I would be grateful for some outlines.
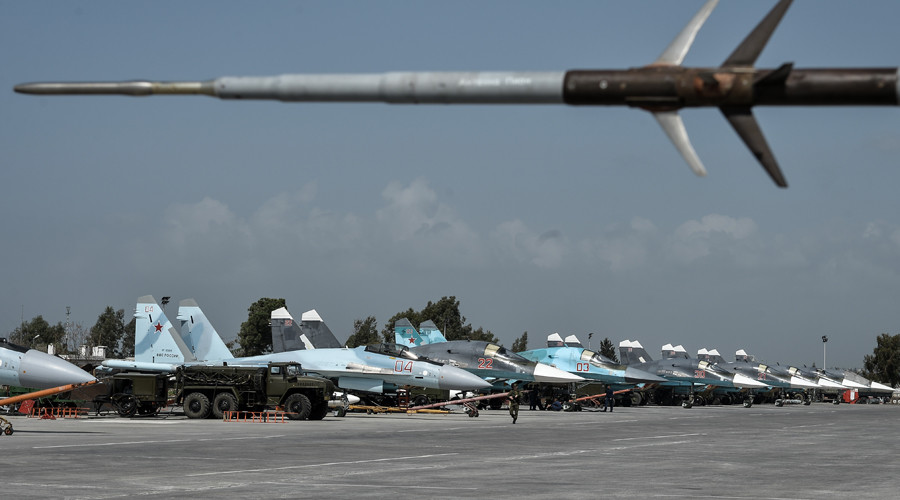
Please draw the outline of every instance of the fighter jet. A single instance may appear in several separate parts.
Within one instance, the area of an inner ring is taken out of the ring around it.
[[[458,340],[448,341],[430,321],[427,326],[429,333],[426,341],[406,318],[402,318],[394,324],[395,340],[398,344],[412,344],[410,351],[415,354],[458,367],[485,379],[497,382],[504,381],[532,381],[542,383],[565,383],[584,381],[582,376],[569,373],[540,362],[527,359],[499,345],[483,341]]]
[[[829,376],[825,372],[820,372],[813,368],[801,367],[790,365],[785,369],[792,375],[800,376],[807,379],[814,380],[818,385],[820,390],[832,392],[838,390],[847,389],[847,386],[844,385],[838,380]]]
[[[835,369],[820,369],[814,370],[818,373],[838,382],[845,387],[853,389],[857,389],[861,392],[866,392],[870,391],[879,392],[891,392],[894,390],[888,386],[872,381],[858,374],[851,371],[834,368]]]
[[[726,361],[716,349],[709,350],[702,348],[697,351],[697,359],[711,363],[717,367],[729,372],[742,375],[758,382],[765,387],[759,387],[757,391],[752,390],[742,391],[745,406],[751,406],[756,392],[769,392],[775,391],[779,393],[796,388],[804,389],[819,387],[813,381],[790,375],[786,372],[771,369],[766,365],[752,362],[748,360],[731,362]],[[722,404],[728,404],[728,400],[732,398],[737,392],[741,392],[736,388],[717,387],[713,391],[714,397],[721,398]],[[804,397],[799,399],[809,399]]]
[[[804,377],[799,374],[791,374],[785,369],[777,365],[775,366],[758,362],[743,349],[740,349],[735,352],[735,363],[739,366],[743,365],[749,367],[758,373],[757,379],[763,382],[771,382],[773,385],[793,389],[814,389],[819,387],[815,380]],[[714,358],[716,363],[722,363],[726,361],[719,355],[717,350],[714,349],[708,353]],[[748,376],[753,373],[749,370],[745,370]]]
[[[96,380],[91,374],[72,364],[60,358],[41,351],[24,347],[8,342],[6,338],[0,338],[0,385],[16,386],[37,389],[47,389],[72,384],[78,384]]]
[[[567,336],[565,342],[557,332],[547,336],[547,348],[522,351],[518,354],[530,360],[543,363],[580,376],[590,381],[613,385],[615,389],[619,389],[645,383],[656,383],[665,382],[665,379],[633,366],[621,365],[598,353],[584,348],[578,339],[573,335]]]
[[[855,68],[797,69],[789,62],[773,69],[759,69],[753,66],[793,0],[780,0],[755,28],[719,67],[687,68],[682,63],[698,32],[719,1],[708,0],[656,60],[649,65],[622,70],[584,70],[541,72],[396,72],[380,74],[337,75],[331,74],[296,74],[266,77],[224,77],[206,81],[168,82],[148,81],[56,83],[26,83],[15,86],[15,92],[30,94],[115,94],[135,96],[158,94],[191,94],[238,100],[261,99],[297,102],[384,102],[394,104],[563,104],[579,106],[607,106],[622,105],[643,109],[651,113],[696,175],[705,176],[706,170],[690,141],[678,110],[692,107],[717,107],[779,188],[787,186],[787,182],[752,112],[752,106],[900,105],[900,70],[896,68]]]
[[[697,389],[720,387],[754,388],[763,387],[765,385],[740,374],[730,373],[706,361],[691,359],[683,347],[667,344],[662,347],[662,359],[654,361],[638,341],[625,340],[619,343],[620,358],[624,364],[639,367],[666,379],[653,394],[653,397],[664,404],[673,402],[675,395],[685,396],[682,406],[690,408],[694,403]]]
[[[296,361],[306,370],[336,380],[338,386],[346,390],[356,390],[380,393],[395,387],[406,385],[438,389],[473,390],[490,386],[485,381],[465,371],[428,360],[422,360],[403,352],[395,351],[388,352],[380,347],[339,348],[291,351],[236,358],[228,354],[216,359],[198,359],[190,349],[184,337],[190,340],[194,334],[188,329],[187,336],[175,330],[152,296],[144,296],[137,300],[136,317],[135,361],[107,360],[102,364],[110,368],[125,368],[154,371],[173,371],[177,366],[197,364],[208,365],[224,364],[244,366],[263,366],[271,362]],[[178,315],[183,318],[191,318],[194,324],[203,324],[202,330],[208,336],[216,332],[198,307],[191,307]],[[202,339],[195,339],[198,345],[206,345],[207,352],[219,352],[215,342],[203,343]]]

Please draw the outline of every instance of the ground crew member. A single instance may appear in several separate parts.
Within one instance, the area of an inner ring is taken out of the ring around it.
[[[515,424],[518,416],[519,406],[519,401],[521,397],[521,392],[518,388],[518,383],[513,383],[512,388],[508,393],[507,397],[508,401],[509,409],[510,416],[512,417],[512,423]]]
[[[607,406],[610,412],[614,411],[613,410],[614,402],[614,393],[610,385],[608,383],[606,386],[606,393],[604,402],[604,406],[602,410],[603,412],[607,411]]]

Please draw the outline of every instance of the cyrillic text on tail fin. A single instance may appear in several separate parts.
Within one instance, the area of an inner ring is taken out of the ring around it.
[[[172,326],[161,307],[157,304],[154,298],[148,295],[138,299],[135,312],[135,361],[149,363],[168,363],[177,364],[195,360],[195,357],[179,333]]]

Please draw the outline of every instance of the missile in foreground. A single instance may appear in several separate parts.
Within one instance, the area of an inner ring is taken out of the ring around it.
[[[178,95],[204,95],[226,99],[259,99],[292,102],[383,102],[393,104],[565,104],[579,106],[631,106],[651,112],[690,167],[698,176],[706,176],[706,170],[691,144],[678,110],[687,107],[717,107],[778,186],[787,188],[787,183],[752,112],[752,106],[900,105],[900,68],[858,68],[798,69],[788,62],[775,69],[754,68],[756,60],[793,0],[780,0],[719,68],[688,68],[681,65],[698,31],[719,1],[708,0],[654,63],[650,65],[622,70],[579,70],[548,72],[394,72],[375,74],[291,74],[268,77],[223,77],[208,81],[168,82],[151,81],[28,83],[15,86],[15,92],[42,95],[86,95],[109,94],[140,96],[159,94]]]

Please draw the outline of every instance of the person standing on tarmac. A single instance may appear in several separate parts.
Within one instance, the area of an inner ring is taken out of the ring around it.
[[[604,402],[604,406],[602,410],[604,412],[606,412],[608,407],[610,412],[613,412],[614,400],[614,393],[610,385],[608,383],[606,386],[606,393]]]
[[[509,391],[507,396],[510,416],[512,417],[512,423],[515,424],[518,416],[519,406],[519,400],[521,396],[521,393],[518,388],[518,383],[512,383],[512,389]]]

